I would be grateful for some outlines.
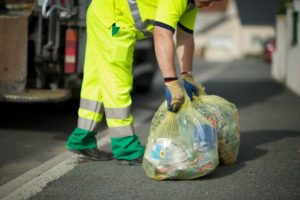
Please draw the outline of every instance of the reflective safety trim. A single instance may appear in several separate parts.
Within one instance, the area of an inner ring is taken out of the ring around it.
[[[93,120],[97,122],[100,122],[102,120],[103,116],[103,114],[98,113],[91,111],[80,108],[79,108],[78,112],[78,116],[81,117]]]
[[[131,124],[127,126],[111,127],[109,127],[110,133],[110,137],[115,138],[119,138],[128,136],[132,136],[134,133],[134,128],[132,124]]]
[[[147,29],[147,27],[149,24],[153,24],[155,22],[152,20],[146,20],[144,23],[142,20],[138,7],[136,0],[128,0],[128,2],[131,12],[133,19],[134,19],[136,28],[140,30],[146,37],[148,37],[152,36],[152,32],[151,34]]]
[[[80,117],[79,116],[78,121],[77,127],[82,129],[87,130],[91,132],[97,132],[99,130],[100,126],[100,122],[97,122],[90,119]]]
[[[81,98],[80,101],[80,108],[91,111],[98,113],[103,114],[104,110],[103,108],[103,104],[100,102],[96,101],[83,98]]]
[[[105,114],[108,119],[127,119],[129,117],[130,111],[130,107],[122,108],[109,108],[105,107],[104,110],[105,108]]]

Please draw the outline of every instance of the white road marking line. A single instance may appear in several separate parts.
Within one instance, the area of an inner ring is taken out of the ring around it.
[[[75,158],[74,154],[69,152],[65,152],[51,159],[46,162],[35,168],[30,170],[5,184],[0,187],[0,198],[9,200],[20,199],[26,199],[30,197],[30,194],[35,194],[40,191],[41,191],[44,186],[51,181],[56,179],[60,177],[64,174],[71,170],[75,165],[75,161],[73,165],[72,162]]]
[[[12,200],[27,199],[42,191],[45,186],[50,182],[58,179],[78,165],[76,161],[77,156],[69,152],[65,152],[55,157],[35,168],[30,170],[0,187],[0,198],[4,200]],[[220,74],[228,68],[229,68],[229,64],[221,64],[223,65],[198,75],[194,77],[196,81],[203,83],[204,82],[211,79],[216,76]],[[133,114],[135,117],[135,127],[139,127],[147,118],[151,117],[152,113],[148,110],[137,109]],[[98,141],[98,146],[102,147],[107,145],[110,141],[108,129],[106,129],[102,132],[103,136]],[[162,102],[157,102],[158,104]]]

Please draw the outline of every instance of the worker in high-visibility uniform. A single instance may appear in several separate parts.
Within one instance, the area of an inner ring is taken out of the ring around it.
[[[113,155],[119,164],[141,164],[144,148],[134,130],[133,123],[133,117],[130,113],[131,99],[130,93],[132,89],[133,82],[132,67],[134,46],[137,40],[154,35],[155,51],[162,75],[165,81],[167,102],[169,111],[177,112],[184,101],[184,94],[177,77],[174,65],[174,51],[177,53],[185,89],[190,98],[199,94],[200,85],[192,77],[192,62],[194,46],[193,35],[193,28],[198,8],[212,4],[216,0],[92,0],[87,12],[87,41],[83,80],[81,92],[78,125],[69,137],[65,148],[69,150],[95,160],[111,160],[111,155],[97,148],[96,134],[100,123],[105,113],[107,123],[109,128]],[[172,36],[177,28],[177,44],[175,48]]]

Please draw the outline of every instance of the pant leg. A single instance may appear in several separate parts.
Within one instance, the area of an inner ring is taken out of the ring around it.
[[[134,131],[133,124],[133,118],[130,113],[131,101],[130,93],[132,89],[133,81],[132,67],[134,44],[135,46],[135,36],[136,30],[131,26],[123,26],[119,28],[111,25],[108,26],[106,19],[111,19],[111,17],[101,16],[101,13],[115,13],[113,12],[101,12],[101,8],[94,7],[88,14],[88,37],[93,39],[91,45],[92,46],[90,55],[93,55],[91,61],[96,70],[87,72],[87,68],[85,64],[85,74],[82,91],[81,96],[88,100],[95,99],[95,93],[100,95],[97,102],[103,102],[107,123],[109,127],[113,154],[118,159],[124,159],[131,160],[143,155],[144,149]],[[84,109],[79,113],[79,117],[86,119],[93,119],[93,123],[89,123],[91,128],[92,124],[102,117],[102,115],[94,115]],[[95,77],[86,79],[87,73],[90,73],[89,77]],[[99,87],[99,92],[95,91]],[[95,5],[99,2],[95,1]],[[93,87],[88,87],[89,84]],[[93,81],[94,79],[98,81]]]
[[[110,41],[111,47],[110,45],[111,52],[107,63],[109,67],[104,69],[103,72],[105,76],[102,89],[103,89],[103,97],[106,120],[110,130],[112,152],[117,159],[131,160],[141,156],[144,154],[144,148],[140,143],[138,136],[135,133],[133,125],[133,117],[130,113],[131,105],[132,102],[130,94],[133,84],[132,64],[133,60],[133,54],[135,43],[135,31],[128,27],[120,27],[118,31],[114,35],[110,35],[108,41]],[[112,28],[115,29],[114,25]]]
[[[129,25],[127,26],[123,24],[120,28],[113,25],[106,28],[96,28],[102,31],[99,37],[99,40],[103,40],[101,47],[98,48],[102,55],[97,61],[101,63],[98,73],[101,73],[101,88],[103,99],[106,121],[110,131],[111,143],[113,155],[118,159],[132,160],[144,154],[144,148],[140,143],[138,136],[135,133],[133,125],[133,117],[130,112],[132,102],[130,94],[133,84],[133,74],[132,70],[133,54],[136,38],[136,32],[135,28]],[[99,25],[105,27],[105,23],[96,23]],[[99,21],[103,20],[98,18]]]
[[[81,89],[80,100],[80,106],[78,112],[78,122],[77,127],[72,133],[69,137],[67,141],[66,148],[78,150],[83,149],[88,149],[97,147],[97,142],[95,136],[98,130],[104,114],[103,102],[101,89],[100,84],[101,74],[98,73],[100,68],[101,62],[98,62],[97,57],[101,57],[101,52],[98,51],[100,41],[98,41],[98,34],[102,31],[95,29],[94,23],[97,22],[91,18],[94,18],[90,6],[87,13],[87,42],[85,56],[84,70],[83,81]]]

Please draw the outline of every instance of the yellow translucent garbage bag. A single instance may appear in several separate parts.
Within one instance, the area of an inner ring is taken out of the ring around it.
[[[192,179],[200,177],[210,173],[216,168],[219,162],[217,146],[217,137],[215,129],[212,126],[207,119],[192,108],[190,102],[186,101],[186,102],[177,114],[167,111],[166,101],[161,105],[154,116],[151,123],[150,134],[147,141],[146,148],[142,165],[147,176],[153,179],[159,180],[170,179]]]
[[[240,129],[238,111],[236,106],[223,98],[219,96],[213,95],[201,95],[198,97],[194,97],[192,103],[192,107],[196,109],[200,113],[208,119],[212,125],[216,128],[218,139],[218,148],[219,154],[220,164],[230,165],[235,163],[237,159],[239,151],[240,143]]]

